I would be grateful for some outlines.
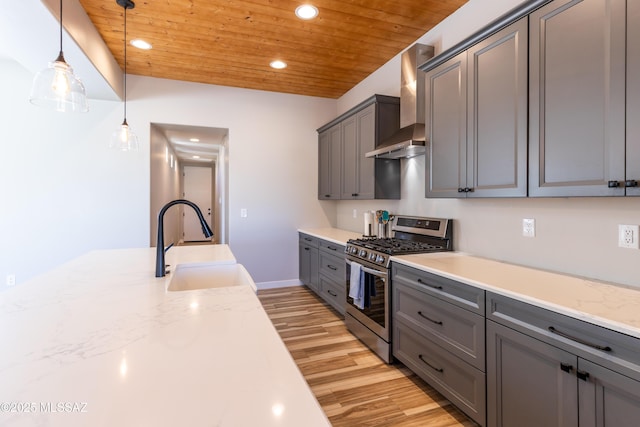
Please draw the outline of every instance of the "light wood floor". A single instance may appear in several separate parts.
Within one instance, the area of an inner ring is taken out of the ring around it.
[[[259,299],[334,427],[356,427],[361,426],[377,427],[406,426],[426,427],[476,426],[437,392],[401,364],[387,365],[351,334],[346,328],[340,315],[323,302],[304,286],[258,291]]]

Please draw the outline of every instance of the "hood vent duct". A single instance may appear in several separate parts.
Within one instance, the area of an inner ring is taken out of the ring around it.
[[[424,123],[425,105],[424,76],[418,76],[418,66],[430,59],[434,56],[434,47],[420,44],[415,44],[401,54],[401,83],[400,106],[400,129],[389,138],[381,142],[373,151],[366,153],[366,157],[388,158],[393,159],[413,157],[425,153],[425,127]]]

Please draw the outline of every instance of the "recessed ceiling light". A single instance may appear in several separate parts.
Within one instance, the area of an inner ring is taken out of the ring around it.
[[[200,156],[196,155],[192,156],[193,159],[200,159]]]
[[[279,60],[275,60],[270,63],[270,66],[275,69],[283,69],[287,67],[287,64],[283,61]]]
[[[198,142],[201,140],[197,138],[190,138],[190,141],[193,142]]]
[[[134,39],[130,41],[131,45],[137,48],[145,50],[150,50],[152,47],[152,45],[144,40],[140,39]]]
[[[295,11],[296,16],[301,19],[305,20],[309,20],[314,18],[319,14],[318,10],[315,6],[307,4],[305,4],[297,7]]]

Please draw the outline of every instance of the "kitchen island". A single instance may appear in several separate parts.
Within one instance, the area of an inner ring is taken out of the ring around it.
[[[0,425],[23,426],[299,426],[330,426],[327,419],[250,286],[240,286],[177,292],[166,291],[171,277],[154,278],[155,248],[135,249],[93,251],[27,283],[0,293]],[[166,253],[166,262],[172,266],[187,263],[236,263],[226,244],[189,247],[174,247]]]

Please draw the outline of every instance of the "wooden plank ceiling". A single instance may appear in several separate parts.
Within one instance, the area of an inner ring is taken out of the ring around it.
[[[136,7],[127,11],[127,40],[140,38],[152,43],[153,49],[147,51],[127,47],[127,73],[137,75],[321,97],[338,98],[464,4],[467,0],[314,0],[307,1],[319,9],[319,17],[308,21],[298,20],[293,11],[305,0],[136,0]],[[119,64],[123,68],[123,9],[113,0],[79,0]],[[282,70],[273,70],[268,64],[275,59],[284,60],[289,66]]]

